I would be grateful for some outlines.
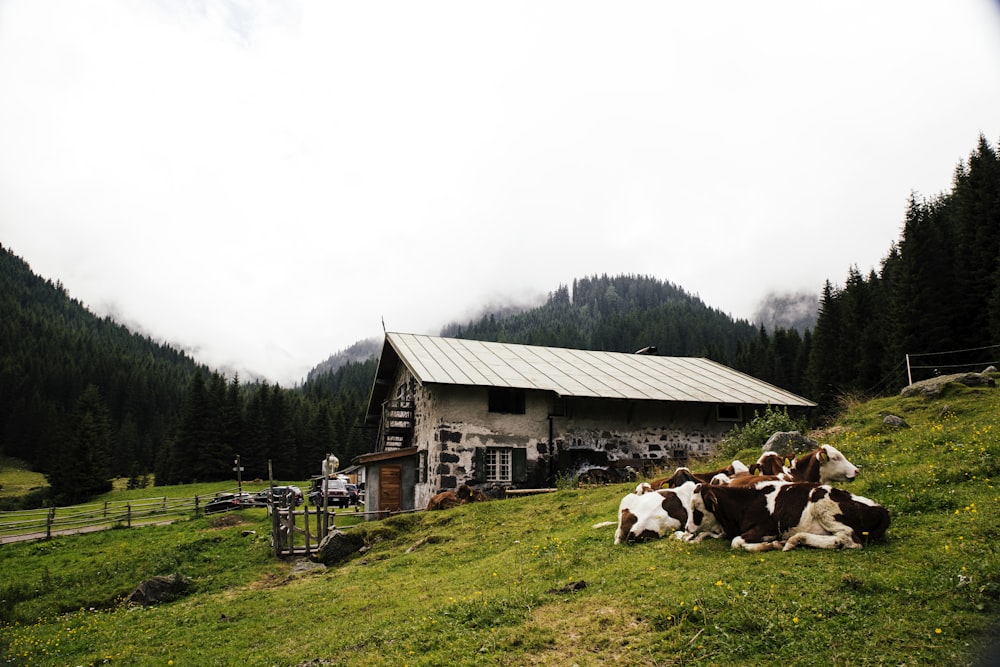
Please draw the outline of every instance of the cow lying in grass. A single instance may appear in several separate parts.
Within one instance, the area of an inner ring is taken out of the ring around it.
[[[649,483],[639,484],[635,491],[624,497],[620,503],[618,513],[618,523],[614,540],[615,544],[656,539],[672,534],[679,539],[687,539],[684,529],[689,519],[692,495],[696,486],[695,482],[687,482],[676,488],[654,490]],[[710,520],[701,522],[702,530],[696,541],[712,536],[722,536],[722,531],[720,527],[713,531]]]
[[[733,548],[741,548],[749,551],[790,550],[800,546],[831,549],[844,548],[861,549],[864,543],[882,538],[889,525],[889,513],[884,507],[873,501],[830,486],[803,482],[763,481],[746,488],[700,484],[692,492],[690,514],[684,529],[694,536],[707,529],[715,534],[721,528]]]
[[[447,509],[471,502],[478,502],[490,500],[485,493],[466,484],[464,484],[454,491],[443,491],[433,496],[426,507],[427,511]]]

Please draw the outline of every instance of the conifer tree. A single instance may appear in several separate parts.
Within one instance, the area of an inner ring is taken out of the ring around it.
[[[57,447],[57,455],[51,460],[47,478],[51,487],[53,497],[57,504],[72,504],[82,502],[98,494],[110,491],[112,487],[110,468],[112,453],[111,419],[108,409],[97,387],[89,384],[81,395],[65,423],[63,436]]]

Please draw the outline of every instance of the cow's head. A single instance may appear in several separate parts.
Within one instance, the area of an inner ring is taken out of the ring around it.
[[[661,488],[676,488],[688,482],[699,482],[690,469],[686,467],[678,467],[675,471],[673,475],[665,480]]]
[[[652,485],[648,482],[643,482],[638,484],[634,492],[635,495],[642,495],[645,493],[653,491]]]
[[[710,530],[717,525],[714,514],[718,502],[715,492],[711,485],[699,484],[695,487],[691,500],[691,507],[685,528],[686,532],[693,535],[705,530]]]
[[[783,457],[775,452],[765,452],[750,468],[751,474],[766,475],[778,475],[786,471],[792,464],[790,457]]]
[[[823,444],[814,454],[820,466],[820,483],[825,484],[836,482],[853,481],[859,473],[859,469],[855,466],[838,450],[827,444]]]

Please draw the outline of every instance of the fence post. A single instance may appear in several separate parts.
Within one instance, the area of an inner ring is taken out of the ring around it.
[[[272,542],[276,557],[281,557],[280,534],[279,529],[280,525],[277,508],[273,507],[271,512],[272,524]]]
[[[908,353],[905,355],[906,365],[907,367],[908,385],[913,385],[912,378],[911,368],[910,361],[910,356]]]
[[[131,504],[127,503],[126,507],[127,511],[127,527],[131,529]]]
[[[305,539],[305,551],[307,555],[310,551],[310,531],[309,512],[307,503],[304,507],[304,517]],[[292,506],[294,509],[294,501]]]
[[[104,504],[103,513],[103,517],[107,519],[108,507],[108,501],[105,501]]]
[[[195,517],[199,516],[200,508],[199,502],[199,498],[197,495],[194,497],[195,513]]]
[[[50,508],[47,516],[46,525],[46,540],[51,539],[52,525],[54,523],[55,515],[55,507]]]

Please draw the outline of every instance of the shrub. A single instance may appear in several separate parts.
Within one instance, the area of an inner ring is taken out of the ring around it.
[[[766,441],[776,432],[785,431],[796,431],[805,432],[806,424],[804,419],[793,419],[788,413],[787,408],[779,408],[767,406],[763,414],[755,411],[754,417],[742,427],[737,426],[726,436],[721,441],[718,448],[719,453],[728,457],[734,456],[743,450],[750,449],[761,450]]]

